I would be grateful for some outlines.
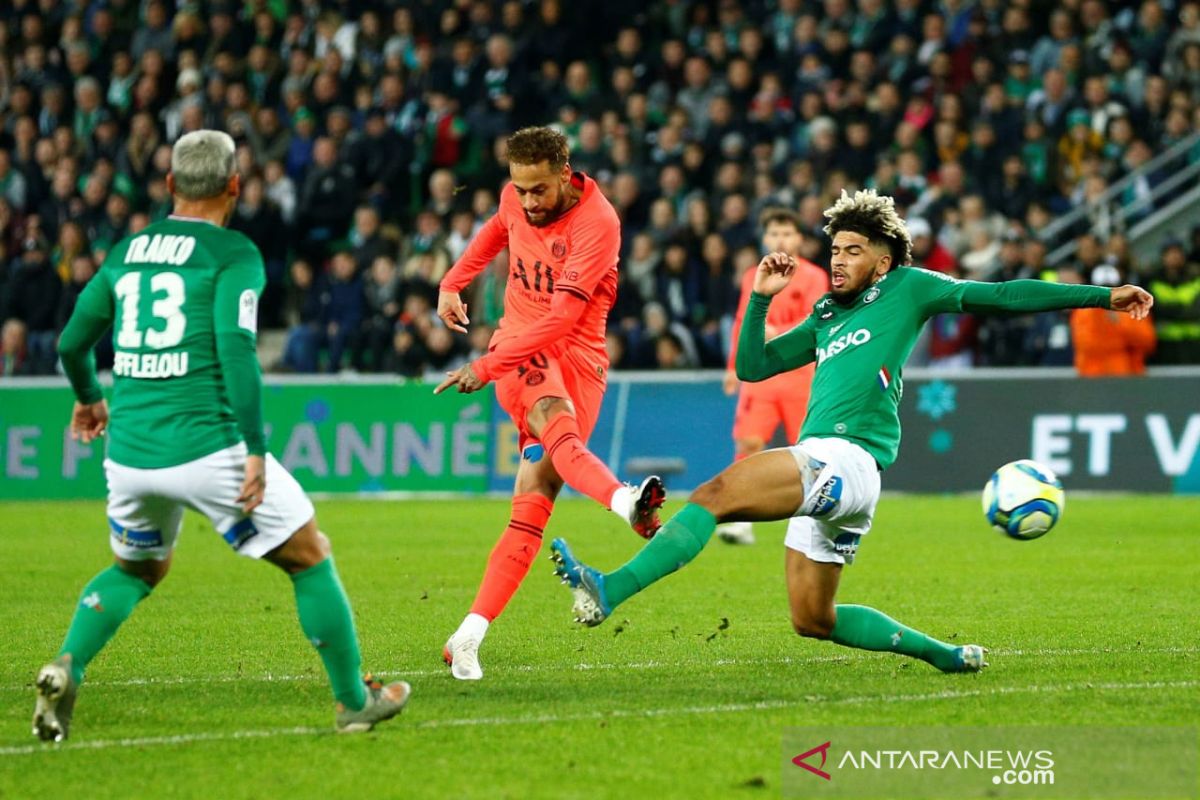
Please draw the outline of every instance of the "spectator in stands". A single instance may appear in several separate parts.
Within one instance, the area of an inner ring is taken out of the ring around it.
[[[33,367],[28,358],[26,336],[27,330],[25,325],[20,319],[10,318],[5,320],[0,330],[0,377],[16,377],[34,374]]]
[[[1144,374],[1146,357],[1154,351],[1156,342],[1154,323],[1149,319],[1136,320],[1129,316],[1098,308],[1072,310],[1070,314],[1070,325],[1074,351],[1075,368],[1079,375],[1086,377],[1125,376]],[[1090,283],[1100,286],[1118,286],[1127,282],[1116,267],[1105,264],[1092,269]]]
[[[401,281],[425,292],[422,274],[435,275],[487,215],[497,191],[507,177],[504,136],[520,125],[559,121],[583,169],[596,177],[622,217],[622,268],[635,270],[630,287],[658,283],[663,248],[682,237],[688,258],[699,267],[708,237],[715,232],[735,259],[741,251],[740,213],[780,201],[798,210],[806,232],[804,257],[821,262],[828,253],[821,212],[842,187],[866,182],[895,196],[909,218],[924,218],[932,230],[918,257],[939,270],[939,250],[979,273],[1011,249],[998,237],[1016,223],[1054,249],[1089,232],[1103,253],[1173,198],[1148,198],[1200,150],[1147,174],[1145,164],[1200,125],[1200,4],[1193,0],[1110,6],[1100,0],[1054,1],[1048,5],[903,2],[651,2],[613,8],[618,24],[578,3],[457,3],[435,14],[407,2],[383,15],[372,3],[302,1],[282,18],[257,5],[240,20],[241,4],[217,0],[198,6],[154,0],[92,3],[83,17],[22,0],[20,22],[0,55],[0,173],[0,240],[11,262],[22,256],[27,218],[38,217],[44,241],[56,244],[67,221],[82,225],[90,248],[170,212],[165,180],[172,143],[181,132],[203,126],[226,127],[237,139],[246,198],[243,222],[279,213],[262,325],[283,324],[279,314],[266,314],[292,260],[310,257],[317,266],[352,237],[354,209],[376,208],[381,229],[402,231]],[[701,269],[700,308],[677,333],[685,350],[715,322],[707,266]],[[413,328],[407,371],[422,374],[432,353],[426,333]],[[637,332],[620,327],[628,339],[626,363],[655,364]],[[496,312],[497,280],[478,283],[480,313]],[[644,299],[633,287],[622,320],[640,318]],[[1004,218],[984,239],[969,216]],[[331,141],[333,163],[315,164],[317,138]],[[1097,203],[1106,188],[1131,175],[1114,203]],[[66,277],[73,243],[50,260]],[[1076,209],[1075,224],[1050,230],[1050,221]],[[963,198],[982,195],[984,213]],[[1050,275],[1043,260],[1024,269]],[[462,356],[456,344],[438,358]]]
[[[315,272],[310,262],[304,259],[295,259],[291,265],[290,272],[291,278],[285,316],[289,325],[283,356],[277,367],[282,370],[309,373],[316,373],[323,310],[328,301],[328,290],[324,276]]]
[[[53,369],[56,358],[54,347],[58,329],[57,311],[62,289],[62,281],[49,258],[49,248],[36,225],[30,224],[26,229],[21,253],[10,267],[10,277],[7,290],[7,307],[2,316],[6,319],[14,318],[23,323],[27,346],[28,368],[33,374],[49,374]]]
[[[313,146],[313,163],[305,178],[297,206],[297,224],[302,232],[303,242],[309,252],[320,254],[328,244],[345,234],[354,209],[355,187],[351,165],[339,161],[334,143],[329,137],[318,137]]]
[[[400,314],[400,298],[401,281],[395,262],[389,255],[381,254],[375,258],[370,266],[364,292],[365,298],[365,317],[353,343],[355,368],[361,371],[379,371],[383,368],[385,352],[392,343],[396,322]]]
[[[1149,289],[1155,296],[1156,307],[1153,316],[1158,343],[1153,359],[1154,364],[1200,364],[1200,271],[1195,263],[1189,263],[1183,243],[1171,238],[1162,247],[1160,269],[1150,280]]]

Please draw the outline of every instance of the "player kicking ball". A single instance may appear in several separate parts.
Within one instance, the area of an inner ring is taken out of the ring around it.
[[[265,278],[262,256],[249,238],[224,228],[234,209],[240,189],[233,138],[222,132],[203,130],[184,135],[173,147],[168,185],[174,199],[174,214],[113,246],[98,274],[87,284],[60,339],[59,353],[77,399],[70,423],[71,436],[87,444],[109,432],[105,466],[108,489],[107,511],[115,562],[85,585],[60,653],[37,674],[33,733],[43,740],[60,741],[68,737],[75,700],[88,665],[140,603],[167,574],[186,507],[201,512],[236,553],[272,563],[291,576],[302,630],[321,656],[336,699],[336,731],[361,733],[401,712],[411,693],[407,682],[381,684],[361,672],[359,647],[349,604],[333,561],[328,540],[317,528],[313,506],[295,479],[266,450],[261,403],[261,380],[255,347],[258,300]],[[112,418],[97,380],[92,348],[111,325],[115,349]]]
[[[815,361],[817,365],[808,410],[800,440],[794,447],[766,451],[734,464],[693,492],[688,502],[632,560],[613,572],[603,573],[576,560],[561,538],[551,544],[557,573],[573,590],[577,621],[598,626],[621,603],[695,558],[711,537],[717,522],[790,519],[786,537],[786,578],[792,626],[798,634],[864,650],[894,652],[923,660],[946,672],[980,671],[985,665],[985,649],[977,645],[952,646],[912,629],[869,607],[834,603],[843,566],[852,563],[861,538],[870,530],[880,490],[880,473],[895,461],[900,438],[901,370],[925,321],[937,313],[1030,312],[1081,307],[1107,308],[1145,319],[1154,299],[1140,287],[1066,286],[1025,279],[995,284],[956,280],[940,274],[903,266],[911,260],[911,239],[890,198],[868,190],[843,195],[826,213],[831,244],[832,288],[803,323],[779,337],[765,342],[764,325],[772,297],[788,286],[797,264],[785,253],[768,254],[759,265],[738,348],[736,367],[741,380],[759,381]]]
[[[638,487],[624,485],[586,446],[604,398],[608,365],[605,338],[607,316],[616,296],[621,222],[593,179],[570,169],[567,138],[550,128],[534,127],[517,131],[507,140],[511,182],[502,190],[498,211],[486,222],[457,263],[442,280],[437,314],[449,328],[464,333],[469,320],[459,293],[505,248],[509,248],[509,270],[504,299],[505,312],[484,356],[454,372],[434,390],[436,394],[455,386],[460,393],[472,393],[495,380],[497,399],[518,428],[521,457],[515,482],[511,519],[491,553],[480,588],[468,614],[443,648],[443,657],[457,680],[479,680],[483,675],[477,654],[491,622],[501,613],[525,577],[542,544],[542,534],[564,482],[614,512],[643,537],[651,538],[660,526],[657,512],[666,497],[661,479],[651,475]]]

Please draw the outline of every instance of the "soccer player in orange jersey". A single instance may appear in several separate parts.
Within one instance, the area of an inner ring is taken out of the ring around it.
[[[563,482],[621,516],[640,536],[651,538],[660,525],[657,512],[666,497],[661,480],[653,475],[636,487],[623,484],[585,445],[598,416],[605,388],[608,362],[605,346],[606,317],[616,297],[620,226],[616,212],[591,178],[570,169],[567,138],[550,128],[536,127],[519,130],[507,140],[511,182],[502,189],[498,212],[487,221],[441,284],[437,314],[449,328],[465,333],[468,311],[459,294],[506,246],[509,250],[509,274],[505,292],[505,312],[484,356],[452,373],[435,390],[436,394],[452,387],[467,394],[495,381],[498,400],[518,428],[522,456],[515,482],[511,519],[491,554],[471,611],[445,645],[443,656],[457,680],[477,680],[483,677],[477,654],[489,625],[512,598],[541,547],[543,531]]]
[[[781,374],[762,382],[740,384],[734,370],[740,328],[752,291],[756,270],[750,268],[742,278],[741,297],[732,332],[730,352],[724,383],[725,394],[732,394],[740,388],[733,428],[736,461],[762,451],[782,423],[789,443],[797,442],[808,402],[814,369],[812,365]],[[829,277],[823,269],[799,257],[803,238],[797,214],[783,208],[770,208],[764,211],[760,219],[763,253],[784,252],[796,258],[798,264],[794,278],[771,304],[766,323],[766,337],[770,339],[796,326],[808,316],[816,302],[830,289]],[[734,522],[718,525],[716,533],[724,541],[735,544],[752,544],[754,540],[751,522]]]

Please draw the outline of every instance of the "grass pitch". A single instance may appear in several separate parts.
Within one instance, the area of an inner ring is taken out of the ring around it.
[[[778,797],[782,731],[794,725],[1193,724],[1200,714],[1197,671],[1200,565],[1200,498],[1072,498],[1062,525],[1043,539],[1023,544],[990,532],[971,497],[886,497],[856,564],[844,573],[840,600],[872,605],[940,639],[988,645],[992,667],[979,675],[943,675],[921,662],[800,639],[790,632],[783,581],[783,524],[758,525],[758,546],[734,549],[715,540],[691,566],[630,601],[597,630],[572,624],[569,595],[552,576],[547,550],[481,650],[486,677],[478,685],[455,682],[440,662],[441,646],[468,609],[490,548],[507,518],[507,502],[319,502],[318,512],[352,600],[368,669],[410,679],[415,696],[404,716],[366,736],[335,736],[331,700],[317,657],[299,632],[289,580],[271,566],[235,557],[199,516],[188,515],[173,571],[90,667],[67,744],[47,747],[29,736],[33,675],[57,651],[81,586],[111,559],[101,503],[11,503],[0,506],[0,632],[0,796],[293,798]],[[589,502],[560,501],[546,536],[567,535],[578,555],[605,569],[634,553],[641,541]]]

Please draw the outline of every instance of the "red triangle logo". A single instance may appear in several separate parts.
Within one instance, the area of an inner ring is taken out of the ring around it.
[[[831,780],[831,775],[822,769],[826,763],[828,750],[831,745],[831,741],[828,741],[812,749],[793,758],[792,763],[826,780]],[[820,763],[819,767],[815,767],[805,762],[805,760],[813,756],[820,752]]]

